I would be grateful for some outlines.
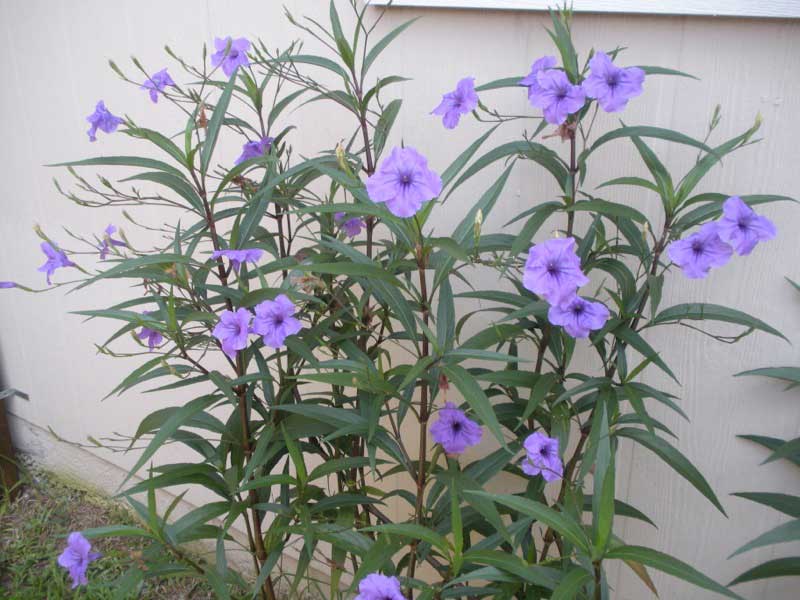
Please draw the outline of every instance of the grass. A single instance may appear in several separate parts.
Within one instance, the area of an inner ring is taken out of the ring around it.
[[[102,553],[102,558],[92,563],[88,570],[89,585],[72,591],[68,573],[55,562],[64,547],[66,537],[70,532],[111,524],[135,524],[133,517],[119,504],[59,480],[52,475],[29,468],[24,470],[22,483],[14,500],[9,502],[6,494],[0,494],[0,597],[16,600],[66,599],[111,600],[115,598],[115,580],[126,571],[141,549],[135,538],[108,538],[92,540],[93,549]],[[148,579],[146,585],[135,598],[148,599],[202,600],[214,597],[202,580],[183,577],[172,579]]]

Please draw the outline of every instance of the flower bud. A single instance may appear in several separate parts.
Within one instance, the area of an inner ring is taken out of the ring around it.
[[[476,246],[479,244],[480,239],[483,220],[483,212],[479,208],[475,216],[474,224],[473,228],[474,232],[474,242]]]

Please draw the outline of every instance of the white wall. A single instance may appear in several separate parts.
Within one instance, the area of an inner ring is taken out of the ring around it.
[[[51,177],[67,182],[65,175],[41,165],[100,154],[126,154],[142,147],[120,135],[102,136],[96,144],[87,143],[84,118],[101,97],[111,109],[157,129],[176,130],[183,126],[168,104],[151,105],[144,92],[122,84],[105,64],[110,57],[124,66],[132,53],[154,70],[170,65],[173,76],[179,71],[160,49],[165,43],[196,62],[201,44],[221,35],[261,37],[271,46],[282,46],[298,35],[282,17],[281,3],[246,1],[168,2],[142,1],[78,3],[0,0],[0,71],[4,81],[0,97],[0,240],[0,279],[40,285],[45,278],[35,270],[43,261],[31,225],[39,222],[52,237],[70,246],[61,226],[86,234],[101,231],[108,222],[122,223],[122,215],[76,208],[54,192]],[[800,407],[795,393],[782,393],[781,386],[753,378],[732,379],[733,373],[759,366],[800,364],[797,348],[765,335],[752,335],[736,346],[722,345],[683,328],[652,336],[683,384],[673,388],[693,423],[655,411],[680,437],[677,445],[704,472],[731,516],[726,520],[698,493],[644,449],[622,449],[618,496],[646,511],[659,524],[659,531],[628,522],[616,531],[630,543],[642,543],[671,553],[725,583],[744,569],[774,556],[769,548],[726,561],[725,557],[746,541],[780,522],[774,513],[727,495],[746,490],[798,492],[798,472],[780,463],[759,467],[765,453],[734,437],[739,433],[761,433],[789,439],[800,430]],[[721,103],[724,117],[717,134],[721,140],[748,128],[757,112],[764,116],[763,142],[730,158],[703,185],[704,192],[798,194],[800,86],[800,25],[798,21],[579,15],[573,30],[580,51],[626,45],[624,63],[669,66],[695,73],[702,81],[662,77],[647,78],[644,95],[633,102],[623,116],[627,123],[670,127],[700,138],[715,104]],[[96,321],[85,323],[69,311],[103,306],[127,292],[122,284],[70,294],[25,295],[15,290],[0,290],[0,363],[5,382],[28,392],[32,401],[11,400],[10,411],[19,418],[78,442],[116,432],[131,433],[142,416],[181,397],[161,398],[136,393],[99,401],[133,367],[129,362],[96,356],[93,345],[110,335],[112,324]],[[540,13],[392,9],[380,27],[384,31],[417,14],[425,15],[384,58],[379,73],[413,77],[397,88],[405,106],[393,136],[427,153],[434,168],[441,169],[482,130],[474,121],[448,133],[428,113],[461,76],[472,75],[480,82],[525,72],[534,58],[552,52]],[[796,241],[800,218],[794,206],[776,205],[763,210],[778,223],[780,238],[698,282],[671,277],[662,306],[693,300],[716,302],[751,312],[781,329],[791,340],[800,341],[800,300],[782,278],[800,279]],[[517,169],[485,230],[497,229],[509,215],[552,197],[556,190],[544,174],[528,167]],[[295,113],[297,147],[308,153],[333,146],[349,129],[319,105]],[[630,145],[620,140],[594,157],[587,188],[615,176],[645,173]],[[460,191],[438,215],[437,226],[446,233],[460,217],[459,203],[470,204],[498,173],[498,168],[474,178],[474,186]],[[741,586],[739,591],[749,598],[795,599],[797,585],[782,581]],[[652,574],[663,598],[705,598],[711,596],[658,573]],[[623,569],[613,571],[617,599],[632,600],[649,597],[647,590]],[[506,111],[529,112],[523,90],[486,93],[484,100]],[[680,172],[694,159],[684,148],[654,143],[666,164]],[[628,202],[655,218],[659,211],[656,198],[615,190],[613,200]],[[327,3],[320,0],[287,0],[290,11],[325,18]],[[97,453],[123,469],[133,464],[131,455]],[[17,428],[18,445],[35,444],[27,426]],[[143,217],[152,225],[171,216],[150,212]],[[598,127],[614,128],[615,120],[603,114]],[[222,141],[233,157],[241,142]],[[516,135],[510,129],[497,135],[495,143]],[[653,371],[648,380],[663,383]],[[100,464],[87,458],[85,468]]]

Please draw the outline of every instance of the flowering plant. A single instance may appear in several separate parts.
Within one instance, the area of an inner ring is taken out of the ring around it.
[[[96,239],[80,238],[103,262],[94,270],[75,252],[42,235],[48,283],[65,269],[81,269],[79,288],[121,278],[138,283],[131,298],[113,306],[80,313],[122,322],[100,350],[136,342],[146,357],[112,393],[163,381],[150,391],[181,390],[188,400],[144,418],[130,442],[146,443],[129,475],[129,481],[168,444],[184,444],[197,460],[157,466],[122,493],[142,518],[142,526],[84,531],[64,563],[80,584],[92,559],[87,539],[106,534],[147,537],[150,547],[119,583],[131,591],[162,574],[199,573],[225,599],[234,585],[271,600],[282,582],[293,596],[312,570],[326,565],[330,596],[357,592],[357,598],[608,598],[605,564],[622,560],[655,592],[648,568],[657,569],[728,597],[738,596],[690,566],[655,549],[629,545],[613,531],[617,517],[651,521],[642,511],[615,499],[618,444],[625,438],[654,452],[724,513],[705,477],[662,435],[671,431],[648,412],[652,401],[682,413],[673,395],[639,379],[653,368],[678,379],[647,338],[652,328],[712,320],[743,328],[737,335],[713,337],[730,343],[755,330],[783,337],[772,326],[733,308],[696,302],[661,308],[662,288],[671,269],[697,279],[776,235],[774,225],[752,207],[787,197],[695,192],[706,173],[726,155],[752,143],[760,122],[728,141],[708,146],[720,114],[716,111],[704,141],[668,129],[624,124],[594,136],[598,115],[621,112],[642,94],[649,76],[686,74],[660,67],[626,66],[621,48],[593,52],[581,63],[572,43],[569,11],[553,13],[551,35],[559,55],[536,59],[528,75],[482,83],[465,76],[431,112],[450,130],[471,114],[490,128],[447,165],[428,163],[424,138],[390,148],[387,144],[402,101],[386,98],[402,76],[374,76],[376,61],[410,22],[375,40],[375,27],[352,0],[354,26],[348,35],[332,1],[329,26],[288,18],[331,50],[328,56],[305,55],[298,44],[278,52],[243,38],[217,39],[209,62],[198,68],[167,49],[185,76],[135,65],[141,73],[130,77],[112,62],[114,72],[161,104],[169,102],[185,114],[178,136],[168,136],[116,115],[101,101],[89,117],[91,142],[117,130],[148,145],[141,156],[103,156],[66,163],[79,189],[62,193],[83,207],[155,206],[176,210],[174,221],[160,229],[167,241],[145,251],[112,225]],[[301,102],[320,102],[352,119],[351,138],[308,159],[294,156],[287,108]],[[507,223],[522,223],[517,234],[484,232],[483,221],[498,205],[512,169],[531,162],[551,174],[555,188],[548,201],[532,205]],[[590,190],[584,185],[594,154],[613,141],[633,143],[651,176],[614,178]],[[197,484],[217,497],[177,519],[157,505],[155,490]],[[688,173],[676,181],[647,140],[665,140],[700,153]],[[614,186],[633,186],[662,204],[657,219],[612,199]],[[487,106],[492,93],[502,89],[529,95],[530,115],[505,115]],[[449,236],[433,235],[437,205],[456,202],[464,216]],[[90,183],[78,170],[101,165],[135,169],[122,183]],[[492,134],[522,121],[538,122],[534,130],[485,152]],[[466,183],[501,160],[506,162],[499,176],[482,194]],[[216,543],[215,560],[197,560],[184,546],[202,538]],[[217,141],[237,137],[243,145],[239,157],[220,154]],[[294,570],[277,569],[281,556],[300,545]],[[228,559],[242,549],[251,559],[244,567]],[[478,273],[494,282],[486,289],[472,287]],[[499,316],[486,326],[479,321],[486,311]]]

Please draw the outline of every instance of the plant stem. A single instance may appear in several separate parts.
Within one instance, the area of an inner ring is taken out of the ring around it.
[[[602,600],[602,569],[600,560],[593,563],[594,573],[594,594],[593,596],[594,600]]]
[[[253,531],[250,541],[252,546],[256,551],[258,570],[256,577],[260,576],[260,569],[267,557],[263,542],[260,518],[255,506],[258,502],[256,490],[250,490],[248,494],[248,503],[251,511]],[[238,400],[238,410],[240,417],[242,432],[242,441],[246,460],[250,459],[252,452],[250,437],[249,409],[247,405],[245,393],[245,386],[237,386],[236,392]],[[206,222],[209,228],[212,244],[215,250],[220,250],[219,238],[216,228],[215,219],[207,198],[207,194],[203,180],[198,179],[193,169],[191,173],[203,203]],[[259,593],[264,600],[277,600],[271,577],[268,575]],[[227,273],[221,256],[217,260],[217,272],[222,285],[227,287],[228,283]],[[240,355],[238,353],[235,368],[237,379],[244,374],[244,365]],[[228,310],[232,310],[233,306],[230,298],[226,298],[226,305]]]
[[[416,483],[415,519],[418,524],[422,524],[423,516],[424,491],[426,483],[427,433],[427,425],[429,417],[429,387],[423,378],[420,382],[419,426],[419,450]],[[422,229],[418,220],[419,242],[417,250],[417,260],[423,321],[426,327],[429,323],[429,302],[426,275],[427,257],[424,250]],[[416,565],[416,553],[418,541],[414,540],[411,545],[411,552],[408,569],[408,578],[414,578]],[[430,352],[428,337],[423,334],[421,345],[421,353],[420,360],[427,358]],[[413,600],[413,591],[409,588],[408,593],[409,600]]]

